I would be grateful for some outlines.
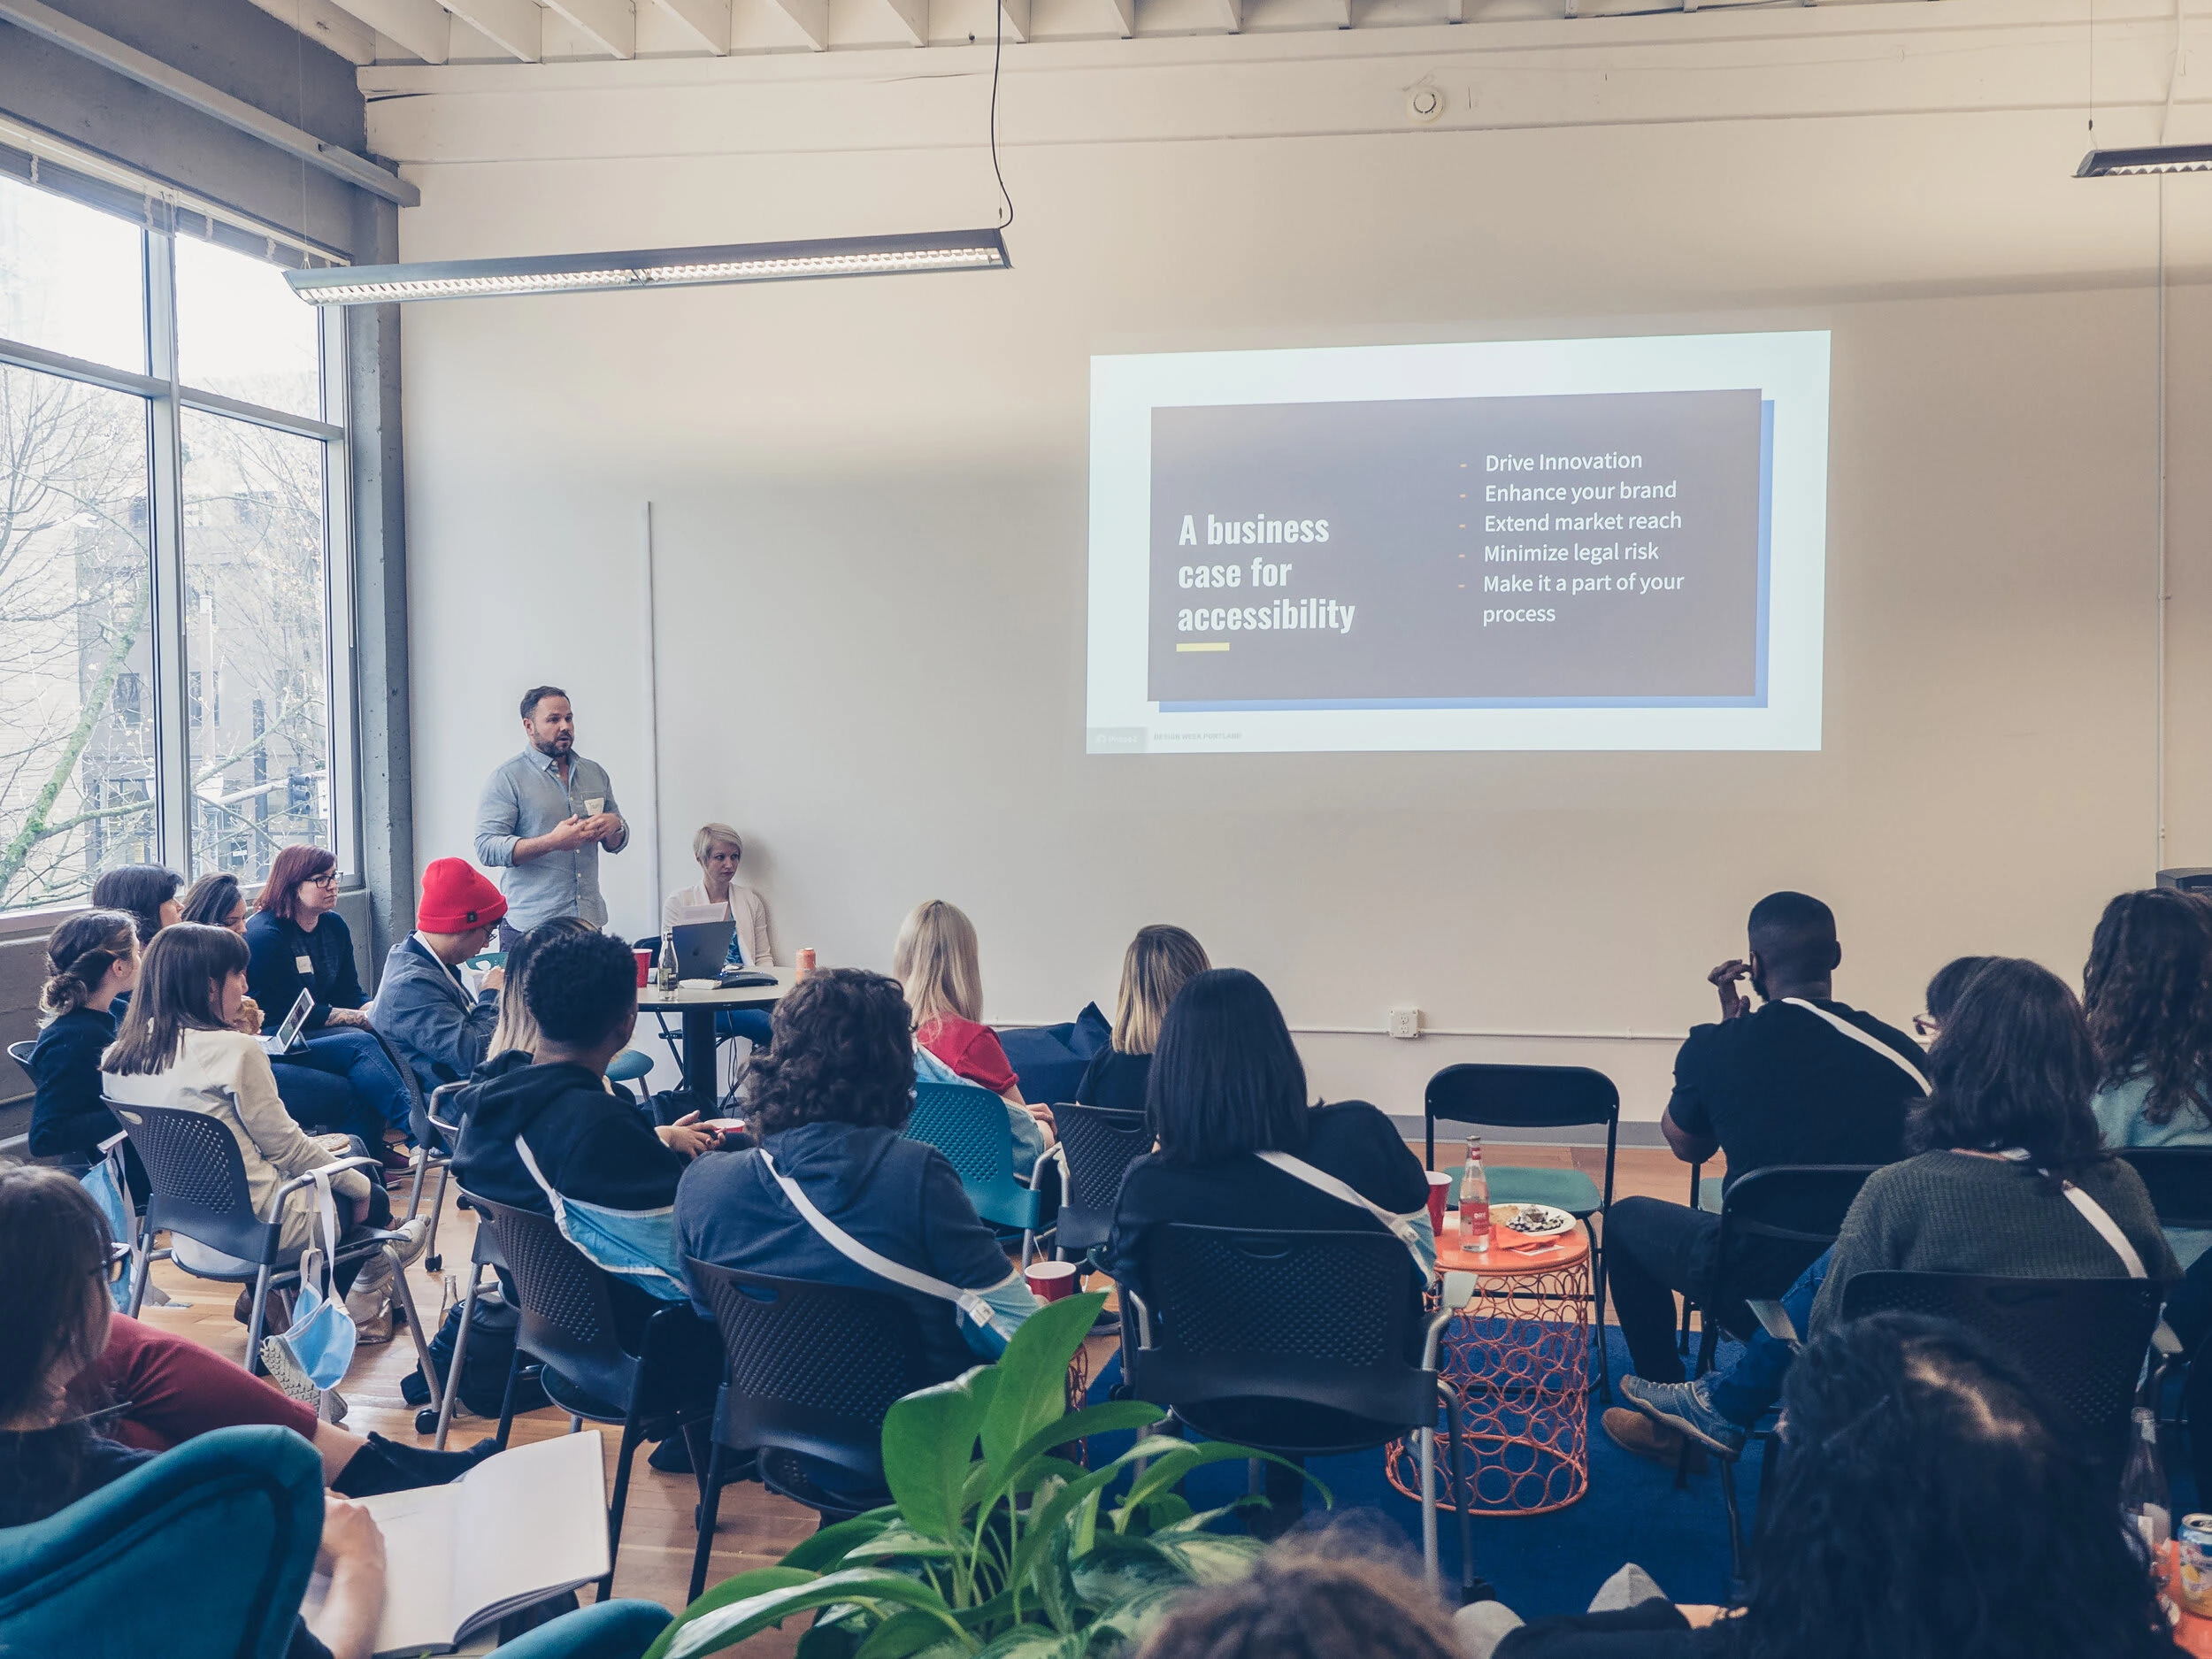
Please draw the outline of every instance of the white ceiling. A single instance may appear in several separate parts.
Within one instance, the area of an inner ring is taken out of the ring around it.
[[[1005,42],[1099,40],[1162,35],[1365,29],[1446,23],[1483,24],[1682,12],[1711,14],[1740,9],[1793,9],[1814,0],[252,0],[254,4],[352,63],[534,63],[920,47],[989,40],[1002,27]],[[1929,0],[1824,0],[1827,5],[1926,5]]]

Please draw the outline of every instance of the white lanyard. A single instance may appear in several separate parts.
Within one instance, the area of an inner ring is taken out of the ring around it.
[[[988,1326],[991,1311],[988,1304],[979,1292],[960,1288],[888,1259],[859,1242],[827,1218],[811,1202],[795,1181],[777,1170],[765,1148],[759,1149],[760,1161],[807,1224],[829,1245],[864,1270],[910,1290],[957,1304],[961,1312],[979,1326]]]
[[[2108,1212],[2094,1199],[2070,1181],[2061,1181],[2062,1194],[2118,1255],[2131,1279],[2147,1279],[2146,1267],[2136,1249]],[[2011,1162],[2026,1163],[2030,1156],[2024,1148],[2016,1148],[1999,1150],[1996,1155]],[[2050,1171],[2039,1167],[2038,1173],[2048,1177]]]
[[[1932,1093],[1931,1085],[1920,1069],[1895,1049],[1848,1022],[1805,998],[1788,997],[1778,1000],[1814,1014],[1841,1033],[1889,1060],[1909,1075],[1924,1095]]]
[[[1341,1179],[1286,1154],[1264,1150],[1255,1155],[1262,1161],[1301,1182],[1345,1203],[1365,1210],[1386,1226],[1412,1253],[1417,1268],[1425,1275],[1430,1270],[1430,1263],[1424,1260],[1417,1245],[1418,1235],[1411,1216],[1425,1213],[1417,1210],[1403,1217],[1377,1205]]]

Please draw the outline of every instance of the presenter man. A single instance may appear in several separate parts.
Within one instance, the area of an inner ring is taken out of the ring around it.
[[[599,850],[618,853],[627,845],[631,831],[619,812],[605,768],[574,752],[574,716],[568,695],[556,687],[539,686],[524,694],[519,706],[526,747],[492,773],[479,801],[474,842],[478,864],[507,872],[500,879],[509,910],[497,926],[500,947],[511,950],[525,933],[548,920],[572,915],[603,928],[608,915],[599,883]]]

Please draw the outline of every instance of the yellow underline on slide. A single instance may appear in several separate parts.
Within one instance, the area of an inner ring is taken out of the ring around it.
[[[1178,652],[1227,652],[1231,648],[1229,641],[1212,641],[1209,642],[1179,642],[1175,648]]]

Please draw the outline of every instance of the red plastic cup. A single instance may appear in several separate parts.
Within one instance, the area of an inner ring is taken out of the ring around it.
[[[639,987],[647,987],[653,961],[653,954],[649,949],[639,949],[633,952],[636,964],[636,982]]]
[[[1450,1179],[1448,1173],[1432,1171],[1427,1172],[1428,1188],[1427,1203],[1433,1233],[1440,1237],[1443,1234]]]
[[[1032,1292],[1042,1302],[1055,1302],[1074,1294],[1078,1286],[1079,1268],[1077,1263],[1048,1261],[1033,1262],[1026,1271],[1026,1280]]]

